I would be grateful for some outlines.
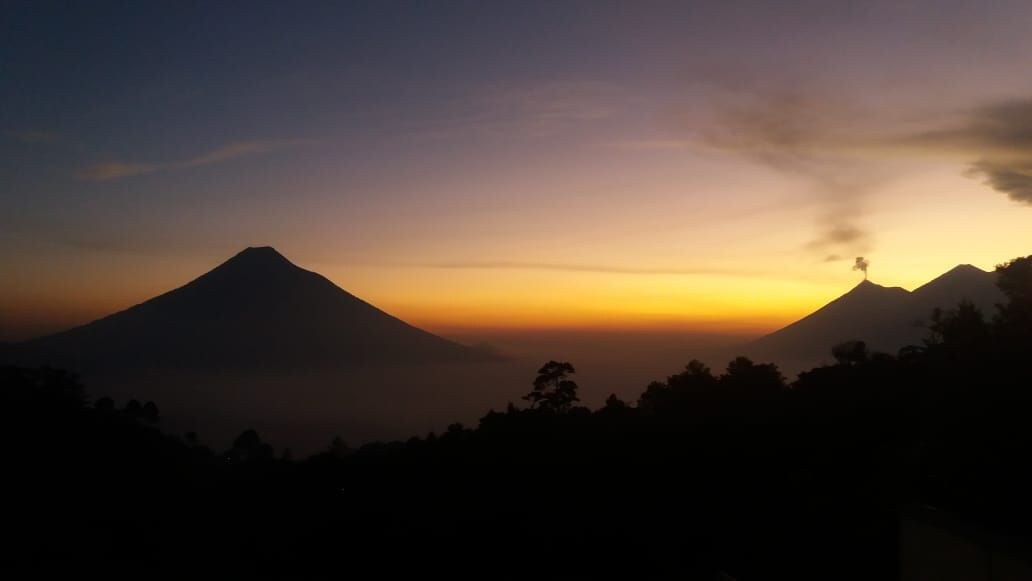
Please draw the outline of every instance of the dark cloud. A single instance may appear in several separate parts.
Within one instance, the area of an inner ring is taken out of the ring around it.
[[[960,123],[955,123],[952,127],[938,128],[916,134],[909,139],[916,144],[922,146],[977,151],[991,156],[1020,154],[1023,156],[1032,155],[1032,98],[1022,98],[979,107],[964,114]]]
[[[939,128],[915,134],[903,140],[910,145],[926,149],[953,152],[969,155],[977,161],[971,162],[967,175],[974,177],[981,177],[986,185],[1018,202],[1032,204],[1032,98],[1021,98],[976,108],[962,116],[961,121],[944,128]]]
[[[994,189],[1007,195],[1013,200],[1027,204],[1032,204],[1032,157],[1025,160],[1016,160],[1009,162],[996,162],[985,160],[973,163],[969,171],[969,175],[980,176],[984,178],[984,183]]]

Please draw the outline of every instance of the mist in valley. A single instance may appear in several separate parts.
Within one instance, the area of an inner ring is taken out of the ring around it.
[[[519,330],[451,333],[445,336],[459,343],[487,348],[499,357],[493,360],[435,365],[371,365],[359,368],[269,371],[216,371],[181,369],[86,372],[81,375],[91,398],[110,397],[119,405],[143,395],[160,405],[162,428],[172,433],[196,433],[202,442],[222,450],[244,429],[254,429],[279,450],[288,449],[295,455],[319,452],[338,436],[354,448],[370,441],[388,441],[445,432],[455,422],[471,428],[489,410],[503,411],[509,403],[527,408],[522,398],[529,390],[538,369],[548,360],[569,361],[575,366],[581,404],[598,409],[611,393],[633,403],[649,383],[680,371],[690,359],[699,359],[719,370],[748,338],[736,335],[698,334],[671,331]]]

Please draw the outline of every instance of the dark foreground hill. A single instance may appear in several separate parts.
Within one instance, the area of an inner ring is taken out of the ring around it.
[[[931,315],[935,308],[946,310],[955,307],[963,300],[971,301],[989,317],[994,311],[996,304],[1004,300],[995,283],[996,275],[969,265],[960,265],[913,291],[897,287],[885,287],[865,280],[848,292],[807,316],[746,346],[744,351],[755,358],[778,361],[787,370],[803,369],[830,360],[830,346],[849,340],[863,340],[871,349],[894,353],[904,346],[918,344],[926,336]]]
[[[271,247],[248,248],[214,269],[186,285],[128,309],[80,327],[8,347],[9,359],[18,364],[51,364],[80,371],[140,369],[271,370],[346,368],[387,363],[393,366],[421,363],[454,362],[482,357],[478,352],[411,326],[339,288],[323,276],[295,266]]]

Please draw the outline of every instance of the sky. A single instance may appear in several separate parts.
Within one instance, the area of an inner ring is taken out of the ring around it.
[[[1027,1],[820,1],[761,2],[63,2],[0,3],[0,340],[17,340],[83,323],[180,286],[248,246],[272,245],[291,260],[407,321],[444,334],[481,329],[652,329],[757,334],[790,322],[848,290],[863,277],[851,269],[856,256],[866,256],[875,283],[913,288],[962,262],[986,268],[1032,251],[1032,6]]]

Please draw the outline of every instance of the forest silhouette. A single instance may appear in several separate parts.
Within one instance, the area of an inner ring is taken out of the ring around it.
[[[892,579],[899,575],[899,515],[910,506],[928,506],[1004,534],[1027,535],[1032,517],[1032,476],[1026,457],[1032,443],[1032,259],[1031,255],[997,267],[998,285],[1006,300],[987,314],[968,301],[930,315],[926,339],[892,354],[873,352],[860,339],[829,347],[836,363],[810,369],[789,383],[776,364],[737,357],[720,372],[692,360],[682,370],[644,387],[635,403],[612,396],[595,411],[579,405],[573,363],[549,360],[538,372],[523,403],[485,414],[474,428],[455,423],[441,433],[351,447],[337,437],[321,453],[299,460],[247,429],[222,453],[203,446],[196,434],[163,434],[158,404],[88,399],[75,376],[55,368],[0,368],[4,439],[9,443],[5,481],[9,529],[18,533],[4,545],[4,564],[41,570],[75,564],[79,571],[136,572],[152,577],[215,576],[282,578],[392,577],[402,575],[492,578]]]

